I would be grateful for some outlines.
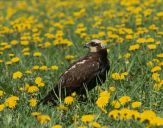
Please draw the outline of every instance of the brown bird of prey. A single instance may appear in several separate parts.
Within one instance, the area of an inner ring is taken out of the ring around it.
[[[89,52],[86,56],[82,57],[70,66],[60,77],[60,79],[58,83],[48,94],[48,95],[41,100],[40,103],[45,104],[46,104],[49,102],[54,103],[52,104],[56,105],[56,101],[60,98],[63,98],[70,95],[74,92],[76,92],[78,96],[79,95],[86,95],[86,90],[88,90],[88,91],[92,89],[98,84],[100,85],[105,82],[107,74],[109,70],[110,66],[109,67],[109,62],[107,58],[107,51],[105,47],[103,42],[99,40],[95,39],[85,44],[84,47],[89,48]]]

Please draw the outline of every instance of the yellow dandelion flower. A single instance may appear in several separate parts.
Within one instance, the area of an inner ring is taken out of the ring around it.
[[[66,98],[65,96],[64,102],[65,104],[70,105],[74,102],[74,98],[71,96],[67,96]]]
[[[110,93],[108,91],[104,91],[102,92],[101,92],[99,97],[96,102],[96,104],[102,111],[106,113],[106,110],[103,108],[106,107],[109,101],[110,97]]]
[[[121,73],[123,74],[120,74],[119,78],[120,77],[119,79],[121,80],[125,79],[125,74]]]
[[[163,87],[163,81],[162,79],[159,83],[155,83],[154,85],[154,89],[158,91]]]
[[[156,72],[161,70],[161,67],[160,66],[156,66],[152,68],[151,71],[152,72]]]
[[[36,86],[29,86],[27,90],[28,93],[35,93],[39,91],[39,88]]]
[[[17,40],[13,40],[9,43],[11,43],[11,45],[15,45],[19,43],[18,42]]]
[[[23,52],[27,52],[31,49],[28,47],[26,48],[25,48],[21,51]]]
[[[30,52],[23,52],[24,57],[25,56],[29,56],[30,54]]]
[[[32,112],[31,115],[33,116],[37,116],[42,114],[39,112]]]
[[[28,74],[32,74],[32,71],[30,70],[26,70],[25,73]]]
[[[152,42],[151,43],[155,41],[154,38],[148,38],[147,37],[146,42],[148,43]]]
[[[16,57],[15,57],[11,59],[11,62],[15,63],[20,61],[20,58]]]
[[[27,91],[30,86],[29,84],[25,84],[24,90]]]
[[[12,109],[16,107],[17,103],[17,101],[20,99],[16,96],[12,96],[6,99],[4,104],[6,104],[4,105]]]
[[[72,42],[66,39],[63,39],[60,43],[60,44],[68,46],[72,46],[74,44]]]
[[[45,85],[46,84],[42,82],[38,84],[38,87],[44,87]]]
[[[23,87],[19,87],[19,91],[24,91],[24,88]]]
[[[123,104],[127,104],[126,103],[131,101],[131,98],[128,96],[121,96],[123,97],[119,98],[120,104],[125,105]]]
[[[42,82],[42,78],[40,77],[36,77],[35,79],[35,83],[39,86],[37,87],[42,87],[46,85]]]
[[[41,124],[46,123],[52,120],[51,119],[48,115],[39,115],[38,114],[37,119]]]
[[[119,74],[121,73],[114,73],[112,74],[112,78],[115,80],[124,80],[125,78],[128,74],[128,72],[124,72],[124,73]]]
[[[92,122],[91,125],[93,128],[101,128],[101,125],[100,124],[96,122]]]
[[[12,57],[16,55],[11,53],[7,55],[10,57]]]
[[[145,40],[147,39],[143,38],[138,38],[137,41],[137,43],[142,43],[140,44],[145,43]]]
[[[110,97],[110,93],[107,91],[103,91],[100,93],[100,97]]]
[[[136,45],[132,45],[129,47],[129,51],[134,51],[139,49],[140,48],[139,44],[134,44]]]
[[[87,122],[91,122],[95,119],[95,115],[91,114],[87,114],[89,115],[84,115],[81,117],[81,121],[87,123]]]
[[[40,66],[36,65],[31,68],[34,70],[38,70],[40,68],[38,67]]]
[[[158,73],[153,73],[152,75],[152,79],[157,82],[160,82],[161,81],[160,76]]]
[[[163,53],[159,54],[157,54],[158,59],[159,58],[163,58]]]
[[[5,106],[4,104],[0,104],[0,112],[4,110]]]
[[[51,70],[58,70],[60,68],[58,66],[54,65],[52,67],[51,65]]]
[[[158,63],[161,61],[158,59],[152,59],[153,62]]]
[[[11,61],[8,61],[4,64],[9,65],[13,64],[12,63]]]
[[[38,57],[40,57],[42,55],[41,52],[35,52],[34,51],[33,56]]]
[[[0,59],[0,63],[5,62],[1,59]]]
[[[20,41],[21,45],[25,46],[29,45],[29,41],[27,40],[21,40],[21,43]]]
[[[155,41],[157,42],[154,44],[159,45],[162,43],[160,41]]]
[[[54,35],[50,33],[46,33],[45,36],[46,37],[50,39],[52,38],[56,38],[55,37]]]
[[[131,57],[131,54],[130,53],[126,53],[124,56],[125,59],[127,59]]]
[[[126,108],[122,108],[120,111],[120,119],[123,120],[128,120],[132,118],[131,111],[130,109]]]
[[[155,49],[156,49],[157,45],[153,44],[149,44],[151,45],[147,45],[147,48],[152,50]]]
[[[76,92],[74,92],[70,95],[73,97],[75,97],[77,95]]]
[[[151,122],[155,117],[156,119],[156,115],[154,111],[150,110],[144,110],[143,113],[141,113],[140,121],[142,122],[147,121]]]
[[[133,39],[133,35],[127,35],[124,37],[128,40],[129,40]]]
[[[140,120],[140,118],[141,114],[136,110],[132,110],[131,113],[132,118],[135,120]]]
[[[15,100],[15,101],[19,100],[19,97],[15,96],[12,96],[6,99],[7,100]]]
[[[35,107],[36,106],[38,101],[36,101],[38,100],[33,98],[29,100],[29,104],[31,107]]]
[[[13,74],[13,79],[17,79],[22,77],[23,76],[22,72],[18,71],[14,73]]]
[[[58,124],[57,125],[53,125],[52,128],[62,128],[62,126]]]
[[[160,13],[159,11],[156,15],[159,17],[162,17],[163,15],[163,11],[162,11]]]
[[[113,72],[112,77],[114,80],[120,80],[124,78],[121,78],[119,73],[114,73]]]
[[[150,126],[155,126],[159,127],[163,126],[163,118],[159,117],[156,116],[153,120],[150,120],[149,125],[149,128],[150,128]]]
[[[64,57],[66,58],[65,59],[69,61],[75,58],[76,57],[72,55],[68,55]]]
[[[158,27],[154,24],[153,24],[149,26],[149,29],[152,30],[158,30]]]
[[[108,113],[108,115],[109,117],[115,119],[119,119],[120,111],[115,109],[111,111]]]
[[[159,66],[163,66],[163,62],[161,62],[160,61]]]
[[[97,101],[96,102],[97,106],[101,108],[103,108],[107,105],[108,101],[107,102],[108,98],[103,97],[99,97]]]
[[[78,126],[78,128],[87,128],[87,126]]]
[[[131,104],[132,108],[137,108],[141,107],[141,104],[143,103],[136,101]]]
[[[153,67],[153,65],[154,65],[152,61],[148,61],[150,62],[147,62],[147,66],[149,67]]]
[[[110,88],[109,86],[109,91],[111,92],[115,92],[116,90],[115,86],[111,86]]]
[[[111,104],[113,107],[117,109],[121,107],[121,105],[119,101],[117,100],[113,100]]]
[[[51,46],[51,43],[49,42],[45,42],[44,47],[47,48]]]
[[[44,65],[45,66],[40,66],[40,68],[38,69],[43,70],[48,70],[48,67]]]
[[[56,37],[62,37],[64,35],[63,31],[59,30],[56,32]]]
[[[5,94],[5,92],[1,90],[0,91],[0,97],[4,96]]]
[[[38,84],[42,82],[42,78],[40,77],[36,77],[35,79],[35,83]]]
[[[120,75],[122,75],[127,76],[128,74],[128,72],[125,72]]]

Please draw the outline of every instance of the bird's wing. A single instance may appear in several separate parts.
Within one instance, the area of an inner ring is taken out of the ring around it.
[[[95,77],[100,71],[100,66],[98,58],[92,57],[88,57],[81,59],[75,63],[70,67],[68,69],[62,76],[61,74],[60,80],[60,84],[63,88],[66,87],[76,88],[81,86],[84,82],[85,83]]]

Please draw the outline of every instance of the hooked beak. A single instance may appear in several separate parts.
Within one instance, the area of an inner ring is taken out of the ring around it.
[[[87,44],[84,44],[84,48],[89,48],[89,43],[85,43]]]

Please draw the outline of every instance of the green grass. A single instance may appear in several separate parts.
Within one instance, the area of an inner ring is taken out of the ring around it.
[[[158,13],[163,11],[162,2],[158,0],[155,2],[143,0],[137,4],[133,4],[125,7],[120,0],[99,3],[82,1],[77,2],[72,0],[63,2],[54,0],[30,1],[0,1],[3,6],[0,7],[0,13],[2,14],[0,17],[0,53],[3,52],[0,56],[0,60],[5,61],[0,64],[0,90],[3,90],[6,94],[0,98],[0,104],[3,104],[8,97],[12,95],[18,96],[19,100],[14,110],[6,107],[6,108],[0,112],[0,128],[33,128],[31,127],[40,128],[51,127],[56,124],[60,124],[65,128],[76,128],[82,125],[90,127],[79,119],[86,114],[96,114],[96,118],[95,120],[103,126],[114,128],[135,128],[146,127],[149,123],[141,123],[138,121],[131,120],[127,121],[114,120],[108,117],[108,114],[103,113],[96,105],[96,101],[99,95],[99,90],[94,89],[88,93],[88,100],[84,102],[76,100],[68,109],[68,111],[61,111],[54,107],[41,105],[31,108],[28,102],[30,98],[35,98],[39,100],[47,94],[49,90],[53,88],[59,79],[59,76],[67,69],[70,64],[82,56],[86,55],[88,51],[82,47],[84,43],[96,37],[107,42],[108,52],[108,57],[111,67],[106,81],[100,88],[103,90],[107,90],[111,85],[115,85],[116,91],[112,94],[109,102],[106,107],[107,113],[114,109],[110,102],[126,95],[130,96],[132,101],[121,107],[122,108],[126,107],[131,108],[131,102],[136,101],[140,101],[143,105],[137,110],[140,112],[147,109],[155,112],[158,116],[163,118],[163,84],[159,91],[154,89],[154,84],[156,83],[152,78],[151,67],[147,66],[147,62],[157,59],[162,63],[162,58],[157,58],[158,54],[162,53],[163,49],[162,45],[163,37],[157,33],[163,31],[162,24],[162,18],[157,16]],[[27,83],[31,85],[35,85],[34,81],[37,76],[42,77],[45,86],[36,93],[34,94],[19,91],[19,87],[24,87]],[[73,45],[69,47],[60,44],[56,46],[52,43],[58,38],[49,39],[45,36],[46,32],[55,35],[58,30],[60,30],[64,32],[63,38],[72,41]],[[51,121],[42,125],[30,114],[36,111],[51,116]],[[19,19],[19,24],[26,25],[30,16],[33,16],[33,23],[28,23],[32,26],[28,29],[25,29],[19,32],[10,24]],[[147,38],[152,37],[155,41],[153,42],[141,44],[139,49],[135,51],[129,51],[130,46],[137,43],[137,38]],[[55,65],[59,66],[59,69],[55,71],[49,70],[45,71],[35,70],[31,69],[35,65],[41,66],[45,65],[49,68],[50,66]],[[112,74],[116,72],[118,73],[129,72],[128,76],[123,80],[117,81],[112,78]],[[123,28],[131,28],[133,37],[130,41],[125,38],[127,31],[120,35],[119,31]],[[82,23],[87,30],[85,32],[81,32],[80,34],[85,33],[87,37],[82,37],[75,33],[77,26]],[[21,37],[25,33],[29,33],[29,45],[25,46],[21,45]],[[11,53],[20,58],[20,62],[6,65],[6,62],[11,60],[12,57],[7,56]],[[18,44],[8,49],[4,49],[3,43],[10,44],[12,40],[16,40]],[[22,78],[14,80],[12,76],[15,71],[20,71],[24,74]],[[132,9],[133,13],[126,10],[130,7],[139,7],[143,10],[136,14]],[[34,32],[31,31],[36,28],[38,28],[40,41],[36,41],[33,37]],[[83,16],[79,18],[74,16],[74,12],[77,12],[84,8],[86,10]],[[158,41],[162,42],[153,50],[149,50],[147,47],[148,44],[154,44]],[[28,48],[30,48],[29,52],[30,56],[24,56],[22,53],[23,48]],[[67,55],[74,55],[75,57],[71,62],[67,61],[64,57]],[[49,42],[52,44],[47,48],[41,48],[39,44],[45,44],[45,42]],[[64,27],[60,29],[52,25],[54,23],[52,22],[61,23]],[[72,25],[67,25],[63,24],[70,18],[75,23]],[[119,36],[118,38],[114,39],[108,35],[109,31]],[[149,31],[142,34],[137,34],[140,32],[139,27],[147,29]],[[141,16],[142,21],[142,25],[137,25],[136,18]],[[149,16],[145,17],[144,12],[149,9],[153,10]],[[149,29],[151,24],[155,24],[158,28],[156,31]],[[38,51],[42,53],[41,57],[34,57],[33,53]],[[127,52],[131,54],[130,59],[125,59],[124,56]],[[14,32],[11,33],[3,30],[5,26]],[[160,79],[163,78],[162,70],[156,72],[160,74]],[[123,42],[119,44],[118,40],[120,36],[123,40]],[[32,70],[31,74],[25,74],[26,70]],[[79,116],[75,121],[71,120],[73,116]],[[100,36],[99,32],[105,32],[105,36]],[[12,10],[7,12],[7,9],[13,9],[13,14],[9,14]],[[60,12],[64,13],[64,17],[59,16]],[[102,22],[96,27],[94,27],[97,22]],[[112,27],[116,30],[111,30],[107,27]],[[121,17],[117,15],[123,13]],[[95,20],[95,16],[98,16],[97,20]],[[160,64],[155,62],[155,66]],[[120,27],[116,25],[125,25]],[[132,3],[132,1],[128,1],[128,3]],[[109,13],[106,15],[106,10]],[[115,10],[115,13],[110,12]],[[25,20],[22,20],[23,16]]]

